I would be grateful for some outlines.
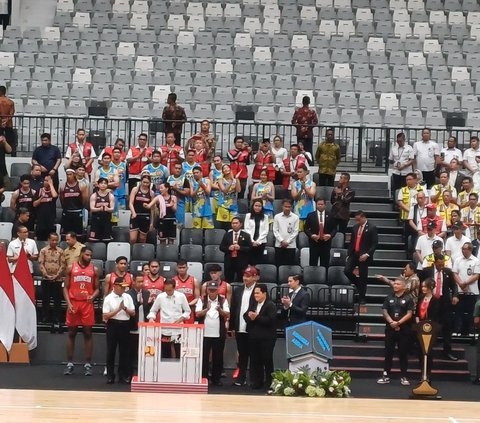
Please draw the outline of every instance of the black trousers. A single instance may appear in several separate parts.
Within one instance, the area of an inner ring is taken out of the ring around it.
[[[250,356],[249,339],[248,333],[243,333],[235,332],[235,336],[237,345],[238,359],[238,365],[239,373],[238,371],[237,381],[243,383],[246,379],[247,370]],[[252,369],[250,365],[250,379],[252,379]]]
[[[391,185],[391,189],[392,197],[394,197],[395,193],[396,190],[401,188],[406,185],[406,176],[404,175],[392,174]],[[393,199],[396,201],[396,198]]]
[[[119,357],[118,374],[120,378],[127,378],[131,376],[131,365],[130,354],[131,350],[130,339],[131,341],[130,334],[131,325],[130,321],[123,321],[112,319],[107,321],[106,335],[107,343],[107,358],[106,362],[107,366],[107,378],[115,378],[115,359],[117,347],[119,351]]]
[[[251,360],[250,367],[251,365],[251,382],[254,387],[259,388],[269,388],[272,382],[272,374],[274,370],[273,357],[273,352],[276,339],[253,339],[249,338],[249,348]]]
[[[297,142],[302,142],[304,146],[304,149],[312,154],[313,144],[313,137],[309,138],[305,138],[297,137]]]
[[[309,266],[318,266],[318,259],[320,259],[320,266],[328,268],[329,266],[330,257],[331,241],[322,241],[318,242],[309,242]]]
[[[345,235],[348,225],[349,221],[347,220],[339,219],[335,219],[336,224],[337,228],[337,231],[342,233]]]
[[[385,355],[384,370],[389,374],[392,368],[393,359],[395,351],[395,347],[398,346],[399,360],[400,363],[401,377],[406,377],[408,366],[408,349],[410,338],[411,340],[409,327],[405,326],[401,326],[399,331],[396,331],[387,326],[385,330]]]
[[[181,135],[183,134],[179,133],[175,133],[175,144],[179,146],[181,146]]]
[[[181,345],[180,343],[164,341],[162,339],[161,346],[161,353],[162,359],[167,358],[180,358],[180,349]],[[163,337],[166,338],[170,338],[168,337]]]
[[[334,186],[335,175],[324,174],[322,173],[318,173],[319,177],[319,186]]]
[[[132,375],[137,373],[138,367],[138,352],[139,338],[139,334],[137,333],[130,333],[130,359],[131,365]]]
[[[266,244],[262,244],[256,247],[251,247],[249,257],[249,264],[254,265],[263,263],[264,259],[264,253]]]
[[[365,300],[366,296],[367,289],[368,273],[368,267],[371,261],[370,258],[363,262],[360,262],[359,259],[360,255],[358,253],[354,253],[348,257],[345,266],[344,273],[350,281],[351,283],[356,285],[359,295],[359,300]],[[359,270],[359,277],[355,276],[353,272],[357,265]]]
[[[220,337],[216,338],[210,337],[204,337],[203,342],[203,352],[202,375],[203,378],[207,378],[208,376],[210,353],[212,354],[212,375],[211,380],[214,382],[219,382],[221,378],[221,374],[223,369],[223,356],[225,341],[225,339]]]
[[[459,301],[455,307],[455,317],[454,332],[465,334],[473,333],[473,313],[474,309],[478,296],[476,295],[471,295],[459,294]]]
[[[275,262],[277,266],[284,265],[295,265],[296,259],[296,249],[294,248],[285,248],[275,247]]]
[[[230,283],[235,282],[239,282],[243,280],[243,270],[247,267],[248,263],[246,263],[244,258],[240,258],[236,257],[237,258],[231,258],[230,261],[225,263],[225,268],[224,273],[226,281]]]
[[[453,306],[451,305],[450,298],[444,300],[441,296],[442,303],[440,309],[440,318],[441,330],[443,341],[443,352],[446,354],[450,354],[452,349],[451,345],[452,339],[452,332],[454,320],[453,310]]]
[[[61,303],[63,296],[62,282],[58,282],[49,280],[42,280],[41,284],[42,294],[42,309],[43,319],[48,322],[56,323],[60,323],[62,318]],[[51,315],[50,299],[53,299],[54,306],[53,311],[53,315]]]
[[[240,179],[240,185],[241,189],[239,193],[238,194],[238,199],[244,199],[245,194],[247,187],[247,179]]]
[[[434,171],[433,170],[431,171],[422,171],[423,179],[426,184],[428,189],[431,189],[432,187],[435,183],[436,179]]]

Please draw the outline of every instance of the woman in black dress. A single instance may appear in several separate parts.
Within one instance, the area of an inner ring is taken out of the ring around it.
[[[171,187],[169,183],[165,182],[159,186],[160,195],[163,199],[165,204],[165,215],[159,219],[159,225],[158,229],[159,239],[161,243],[172,244],[176,241],[176,220],[177,198],[171,194]]]

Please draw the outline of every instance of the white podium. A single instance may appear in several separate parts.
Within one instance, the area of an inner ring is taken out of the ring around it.
[[[202,379],[202,362],[204,325],[196,324],[173,324],[151,323],[139,323],[139,343],[138,366],[138,375],[132,379],[131,392],[204,393],[208,393],[208,379]],[[166,329],[176,329],[180,331],[180,359],[163,358],[161,354],[161,342],[163,334]]]

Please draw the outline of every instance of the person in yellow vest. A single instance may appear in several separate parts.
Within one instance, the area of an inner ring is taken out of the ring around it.
[[[453,210],[459,210],[459,206],[453,201],[453,196],[451,191],[447,190],[442,193],[442,204],[438,203],[437,211],[437,215],[441,217],[446,223],[448,229],[451,225],[451,214]]]
[[[445,204],[443,201],[443,193],[446,191],[450,191],[452,196],[451,201],[456,203],[457,197],[457,192],[454,186],[449,185],[449,175],[448,171],[442,171],[439,176],[439,181],[440,183],[433,186],[430,193],[430,200],[434,203],[439,207]]]
[[[446,268],[452,268],[452,262],[449,256],[443,253],[443,249],[444,245],[442,241],[438,240],[434,240],[432,244],[432,248],[433,252],[425,256],[422,263],[422,269],[424,270],[434,265],[436,255],[443,255],[444,259],[444,264]]]
[[[412,172],[406,175],[406,186],[402,187],[398,192],[397,199],[397,204],[400,210],[400,220],[404,223],[405,227],[404,231],[407,236],[409,232],[408,218],[410,211],[416,203],[416,197],[419,192],[425,192],[424,187],[417,182],[417,175]]]
[[[479,231],[480,223],[480,208],[478,205],[478,199],[479,197],[477,193],[473,192],[468,195],[468,205],[462,209],[461,219],[464,225],[468,227],[466,234],[471,239],[477,239]]]
[[[476,193],[478,196],[478,192],[474,189],[473,183],[473,179],[469,176],[465,176],[462,181],[462,186],[463,190],[459,193],[457,200],[457,203],[461,209],[468,207],[469,201],[469,194],[472,193]]]

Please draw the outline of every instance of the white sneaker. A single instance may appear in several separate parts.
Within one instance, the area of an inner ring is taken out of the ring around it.
[[[104,367],[103,376],[107,376],[107,369],[108,368]]]
[[[400,383],[404,386],[409,386],[410,384],[409,380],[405,377],[402,377],[400,381]]]
[[[382,375],[382,377],[377,380],[377,384],[386,384],[390,383],[390,378],[388,376],[387,372],[384,371]]]

